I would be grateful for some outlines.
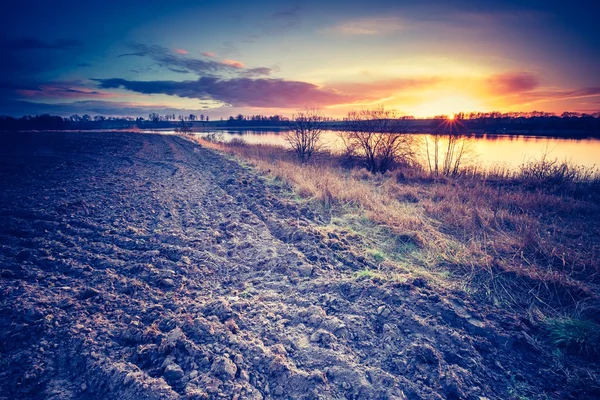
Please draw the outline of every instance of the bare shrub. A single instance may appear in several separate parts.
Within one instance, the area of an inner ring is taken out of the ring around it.
[[[189,126],[183,123],[179,127],[175,128],[175,132],[177,133],[188,134],[192,133],[192,128]]]
[[[468,139],[465,135],[454,133],[445,134],[436,133],[424,136],[424,144],[425,156],[430,175],[437,176],[456,176],[460,174],[466,154],[469,152]]]
[[[540,159],[527,161],[520,165],[517,177],[523,179],[537,181],[543,183],[559,185],[564,184],[582,182],[596,182],[600,181],[600,177],[596,168],[590,167],[585,167],[571,163],[567,160],[561,161],[555,158],[550,160],[545,153]]]
[[[292,118],[292,129],[284,133],[284,137],[290,147],[296,154],[299,162],[303,164],[307,163],[315,152],[318,151],[321,145],[320,140],[324,125],[325,120],[319,109],[310,108],[306,108],[295,112]]]
[[[224,141],[224,136],[222,132],[216,133],[218,132],[213,132],[208,134],[207,134],[202,138],[206,141],[216,143],[223,143]]]
[[[384,173],[397,164],[413,164],[415,155],[414,148],[414,138],[406,133],[406,122],[396,111],[377,108],[351,112],[347,116],[345,131],[339,134],[345,146],[347,156],[357,156],[362,158],[365,166],[370,173]]]
[[[242,138],[233,138],[228,142],[229,146],[238,147],[243,147],[247,146],[247,145],[246,141]]]

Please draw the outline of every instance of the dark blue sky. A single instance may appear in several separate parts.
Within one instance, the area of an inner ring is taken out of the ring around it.
[[[381,104],[410,114],[421,115],[478,110],[532,110],[593,112],[600,110],[600,36],[598,26],[600,2],[516,1],[367,1],[304,1],[300,3],[229,1],[113,1],[24,1],[4,5],[0,21],[0,49],[4,58],[0,66],[0,114],[83,113],[113,115],[145,115],[150,112],[201,112],[218,116],[238,113],[288,113],[307,104],[322,107],[335,116],[366,105]]]

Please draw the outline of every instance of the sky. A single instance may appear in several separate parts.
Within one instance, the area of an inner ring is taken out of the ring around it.
[[[23,0],[5,3],[0,18],[0,114],[17,116],[46,113],[64,115],[146,116],[154,112],[161,114],[203,114],[215,119],[239,114],[290,115],[297,109],[316,106],[327,116],[342,117],[349,111],[381,106],[419,117],[475,111],[532,111],[593,113],[600,111],[600,2],[537,0],[358,1],[211,1],[105,0],[101,1],[45,0]]]

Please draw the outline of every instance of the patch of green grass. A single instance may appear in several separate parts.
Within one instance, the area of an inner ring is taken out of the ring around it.
[[[535,393],[526,382],[517,380],[514,375],[511,375],[512,386],[509,390],[510,395],[514,398],[520,400],[530,400],[534,397],[532,397]],[[541,394],[540,399],[542,395],[543,396],[548,397],[544,394]]]
[[[355,273],[355,277],[357,280],[364,279],[373,279],[379,276],[378,275],[377,273],[367,268],[364,269]]]
[[[367,253],[378,263],[380,263],[384,261],[386,257],[385,256],[381,251],[377,250],[371,250]]]
[[[417,246],[411,243],[400,243],[396,248],[396,252],[402,255],[410,254],[420,250]]]
[[[365,215],[361,215],[358,219],[360,224],[365,226],[366,227],[376,227],[377,225],[377,224]]]
[[[591,357],[600,355],[600,325],[592,321],[573,318],[553,318],[545,320],[545,325],[549,339],[556,347],[565,349],[586,357]]]
[[[247,299],[253,297],[256,293],[256,291],[252,284],[253,283],[245,283],[244,286],[244,290],[238,294],[242,298],[243,298]]]

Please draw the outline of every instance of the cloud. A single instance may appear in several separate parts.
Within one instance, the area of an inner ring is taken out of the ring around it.
[[[22,97],[32,98],[57,99],[79,99],[83,98],[87,99],[96,98],[109,98],[117,96],[113,93],[103,92],[89,89],[84,87],[80,87],[64,86],[59,83],[52,84],[48,84],[40,85],[40,87],[35,89],[19,89],[15,92]]]
[[[362,18],[345,21],[326,29],[325,31],[337,34],[354,36],[355,35],[388,35],[407,28],[407,22],[400,18],[396,17],[374,17],[372,18]]]
[[[226,59],[222,61],[222,64],[233,67],[237,69],[244,69],[245,67],[245,66],[242,62],[235,60]]]
[[[201,54],[207,57],[214,57],[217,55],[213,52],[204,52]]]
[[[201,75],[236,74],[243,72],[246,67],[242,62],[234,60],[225,60],[221,62],[214,60],[209,60],[192,58],[181,54],[175,54],[167,48],[157,45],[148,45],[137,43],[130,46],[134,51],[129,53],[122,54],[118,57],[148,57],[154,61],[161,67],[166,68],[174,72],[181,73],[194,73]],[[262,71],[263,75],[267,75],[271,73],[271,68],[263,67],[259,70]],[[203,53],[210,54],[214,56],[214,53]]]
[[[119,57],[148,57],[155,61],[159,66],[180,72],[194,72],[203,74],[220,72],[232,68],[219,62],[210,60],[202,60],[185,57],[174,54],[166,48],[158,45],[148,45],[137,43],[130,46],[134,52],[121,54]]]
[[[520,104],[531,104],[565,100],[580,99],[598,97],[600,96],[600,87],[596,86],[586,87],[576,89],[560,89],[540,90],[528,92],[520,96]]]
[[[97,79],[100,88],[107,89],[123,88],[132,91],[145,94],[163,94],[205,100],[215,100],[235,106],[292,108],[307,106],[324,106],[348,103],[372,99],[365,94],[351,95],[342,94],[336,91],[320,87],[311,83],[278,79],[260,79],[242,78],[224,79],[213,77],[203,77],[195,81],[133,81],[122,79]]]
[[[273,67],[264,67],[252,68],[244,70],[242,74],[240,74],[244,77],[256,77],[269,75],[272,72],[279,69],[279,68],[280,67],[277,66]]]
[[[590,87],[584,88],[577,90],[572,93],[573,96],[582,97],[586,97],[599,96],[600,94],[600,86],[593,86],[595,87]]]
[[[4,100],[0,99],[0,106],[3,115],[9,115],[17,117],[24,115],[38,115],[48,113],[53,115],[68,116],[75,114],[97,114],[107,116],[141,116],[147,118],[148,114],[156,112],[162,115],[169,114],[201,113],[209,109],[213,110],[219,104],[205,103],[200,103],[197,109],[184,109],[162,104],[147,104],[132,102],[106,101],[100,100],[88,100],[60,103],[43,103],[19,100]]]
[[[467,94],[476,88],[473,95],[480,96],[498,95],[513,98],[515,103],[560,97],[589,96],[600,94],[600,88],[593,87],[570,91],[544,92],[537,90],[539,84],[536,75],[524,72],[518,72],[495,75],[485,78],[458,78],[438,76],[411,78],[395,78],[378,80],[367,82],[330,82],[320,86],[311,83],[279,79],[256,78],[252,75],[253,69],[247,69],[246,76],[231,78],[203,77],[194,81],[133,81],[122,79],[98,79],[99,87],[103,89],[121,88],[144,94],[162,94],[190,98],[215,100],[238,107],[289,108],[301,107],[307,105],[323,107],[331,106],[369,104],[415,96],[423,97],[422,93],[430,93],[432,89],[446,91],[452,90]],[[259,75],[263,72],[257,71]]]
[[[563,100],[594,97],[600,96],[600,86],[592,86],[573,89],[546,88],[541,86],[539,77],[529,72],[514,72],[495,75],[484,80],[484,86],[489,94],[510,98],[513,106]]]
[[[174,50],[175,53],[181,55],[185,55],[189,54],[189,51],[188,51],[184,49],[183,49],[178,48]]]
[[[365,82],[333,82],[326,85],[329,88],[345,94],[356,95],[362,93],[369,93],[371,96],[380,98],[389,97],[402,91],[417,89],[428,88],[444,81],[444,78],[438,77],[423,77],[419,78],[396,78]]]
[[[517,72],[515,73],[508,73],[495,75],[487,79],[485,83],[486,83],[488,91],[492,94],[499,95],[508,95],[518,93],[529,92],[535,89],[539,86],[539,80],[537,76],[527,72]]]
[[[46,49],[65,50],[80,46],[83,44],[79,41],[74,39],[59,39],[52,42],[44,41],[34,37],[23,37],[21,38],[10,39],[4,41],[1,46],[6,49],[13,50],[35,50]]]

